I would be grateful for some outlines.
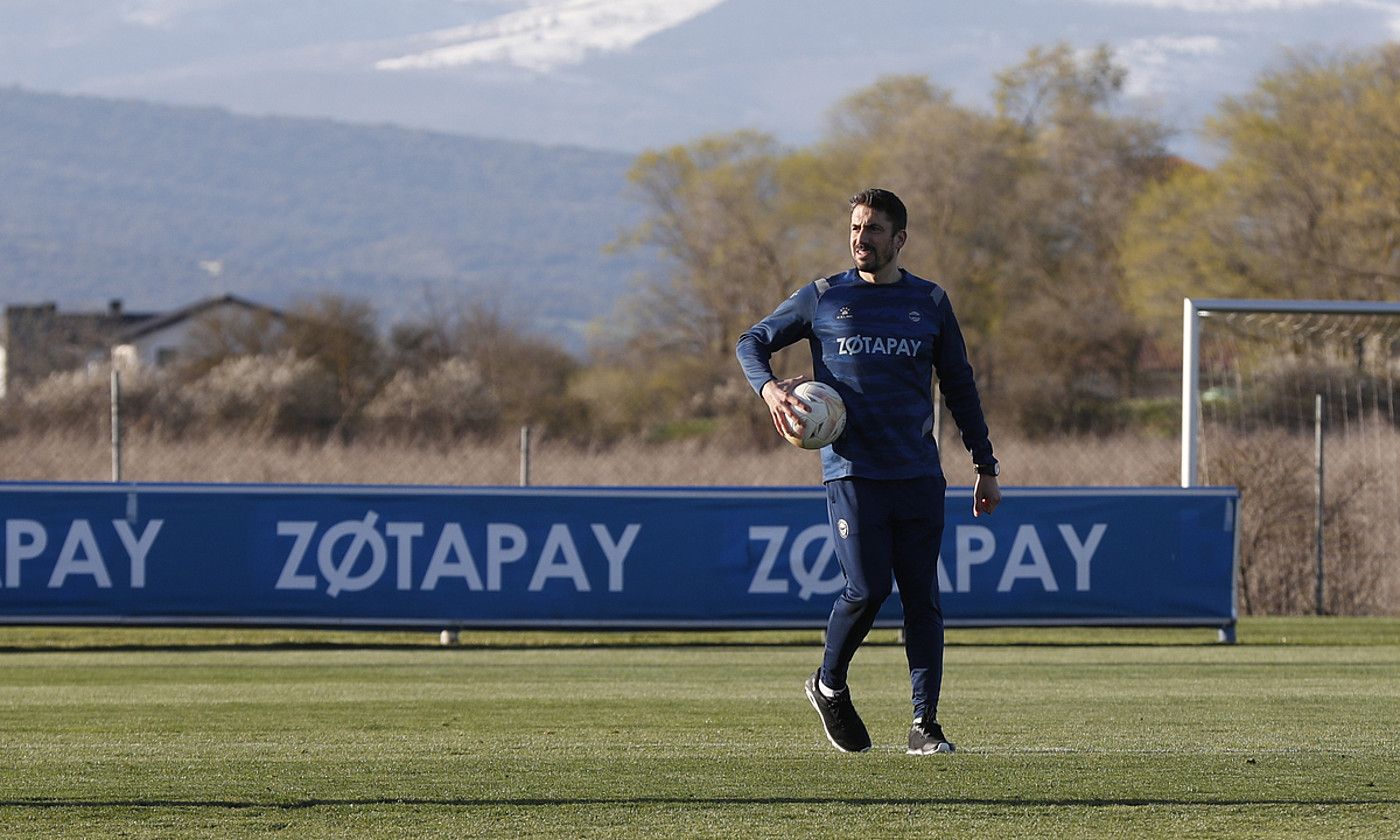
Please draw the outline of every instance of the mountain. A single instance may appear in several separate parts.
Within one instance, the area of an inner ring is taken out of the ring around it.
[[[1208,165],[1216,153],[1194,131],[1224,96],[1242,93],[1288,49],[1337,50],[1367,47],[1400,36],[1400,0],[890,0],[864,5],[837,0],[157,0],[0,0],[0,300],[98,307],[117,297],[136,309],[163,309],[228,291],[276,304],[329,292],[366,298],[391,320],[481,294],[577,344],[585,323],[610,312],[632,274],[654,263],[648,254],[610,255],[603,248],[640,217],[626,193],[625,174],[635,152],[744,128],[759,129],[797,146],[819,138],[831,105],[889,74],[923,74],[972,107],[989,107],[997,73],[1021,61],[1030,47],[1063,41],[1086,48],[1107,43],[1129,70],[1127,105],[1180,128],[1173,151]]]
[[[55,300],[64,308],[101,306],[118,297],[135,309],[171,309],[205,296],[233,292],[278,306],[332,292],[369,301],[390,321],[483,296],[507,315],[554,329],[575,346],[586,322],[609,312],[646,255],[606,255],[603,248],[639,219],[639,209],[624,195],[628,154],[464,137],[401,128],[357,126],[323,120],[238,116],[222,111],[0,89],[0,299],[7,304]]]
[[[1107,43],[1129,70],[1130,106],[1146,109],[1179,128],[1175,151],[1208,163],[1212,153],[1195,131],[1220,98],[1249,90],[1258,74],[1290,50],[1362,48],[1400,37],[1400,0],[883,0],[877,4],[853,4],[845,0],[307,0],[7,0],[0,4],[0,82],[33,89],[229,108],[238,113],[295,115],[632,152],[691,140],[702,134],[755,127],[798,145],[818,137],[831,103],[893,72],[926,75],[967,104],[988,107],[996,73],[1020,61],[1030,47],[1063,41],[1085,48]]]

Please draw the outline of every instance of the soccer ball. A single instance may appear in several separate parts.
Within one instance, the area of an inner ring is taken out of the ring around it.
[[[801,422],[798,429],[788,428],[782,436],[794,445],[806,449],[819,449],[831,444],[843,433],[846,421],[846,410],[843,401],[835,389],[823,382],[807,381],[796,386],[793,393],[811,408],[809,412],[793,407]]]

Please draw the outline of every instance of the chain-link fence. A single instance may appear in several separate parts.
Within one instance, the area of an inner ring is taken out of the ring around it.
[[[328,439],[283,436],[255,429],[171,435],[126,423],[119,378],[114,377],[110,400],[86,399],[82,420],[69,419],[48,429],[32,425],[0,437],[0,480],[87,481],[329,483],[463,485],[605,485],[692,486],[811,485],[821,480],[818,453],[793,448],[774,435],[769,445],[738,444],[713,438],[650,442],[634,439],[595,445],[553,438],[537,429],[516,428],[486,440],[467,438],[454,441],[332,436]],[[992,417],[993,438],[1008,486],[1121,486],[1174,484],[1179,456],[1176,439],[1147,433],[1034,439],[997,433],[996,417]],[[951,485],[972,483],[971,463],[951,423],[942,423],[941,445]],[[763,410],[755,397],[754,412]]]
[[[812,485],[821,480],[817,454],[777,442],[768,448],[735,450],[721,442],[621,443],[590,447],[534,434],[523,451],[518,433],[492,441],[464,441],[456,444],[350,441],[304,442],[240,433],[170,438],[130,429],[122,434],[120,477],[126,481],[155,482],[213,481],[230,482],[476,485],[614,485],[685,486]],[[998,438],[996,451],[1004,466],[1003,486],[1105,486],[1170,485],[1177,462],[1176,441],[1152,437],[1123,436],[1045,441]],[[89,436],[68,432],[43,435],[24,433],[0,439],[0,481],[109,481],[114,475],[112,442],[108,428],[94,428]],[[950,450],[945,457],[950,484],[971,484],[973,476],[966,453]]]
[[[71,417],[49,429],[32,424],[0,434],[0,480],[361,484],[464,486],[810,486],[820,482],[819,455],[787,445],[775,435],[769,445],[704,438],[655,442],[633,439],[590,445],[520,427],[487,439],[419,440],[363,436],[289,437],[258,429],[168,435],[139,424],[126,427],[122,399],[84,402],[82,420]],[[1241,607],[1246,613],[1311,612],[1313,608],[1313,470],[1300,453],[1309,449],[1301,434],[1254,435],[1215,444],[1206,455],[1206,474],[1242,488]],[[1400,609],[1400,561],[1396,553],[1394,511],[1369,496],[1347,496],[1348,475],[1400,474],[1400,431],[1374,428],[1366,453],[1387,453],[1389,467],[1368,456],[1358,463],[1355,447],[1339,441],[1329,445],[1336,463],[1330,478],[1339,503],[1327,520],[1327,611],[1339,613],[1393,613]],[[995,412],[989,419],[1006,489],[1021,486],[1171,486],[1179,481],[1179,439],[1147,432],[1041,438],[999,433]],[[971,463],[950,423],[943,423],[941,442],[950,485],[972,484]]]

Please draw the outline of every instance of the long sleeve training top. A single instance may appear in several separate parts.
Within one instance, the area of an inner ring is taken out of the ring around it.
[[[736,353],[747,380],[757,393],[773,376],[770,360],[774,352],[806,338],[812,354],[814,378],[835,388],[847,407],[847,424],[840,439],[821,450],[823,481],[846,477],[897,479],[943,475],[937,445],[933,437],[932,383],[935,372],[941,392],[975,464],[996,463],[963,337],[946,293],[940,286],[901,269],[900,279],[890,284],[867,284],[854,269],[806,284],[738,339]]]

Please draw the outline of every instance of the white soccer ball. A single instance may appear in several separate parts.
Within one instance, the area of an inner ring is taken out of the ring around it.
[[[794,411],[800,419],[800,425],[797,429],[790,428],[782,435],[793,445],[806,449],[819,449],[831,444],[843,433],[846,421],[846,410],[843,401],[835,389],[824,383],[809,380],[796,386],[793,393],[811,408],[806,412],[794,406]]]

